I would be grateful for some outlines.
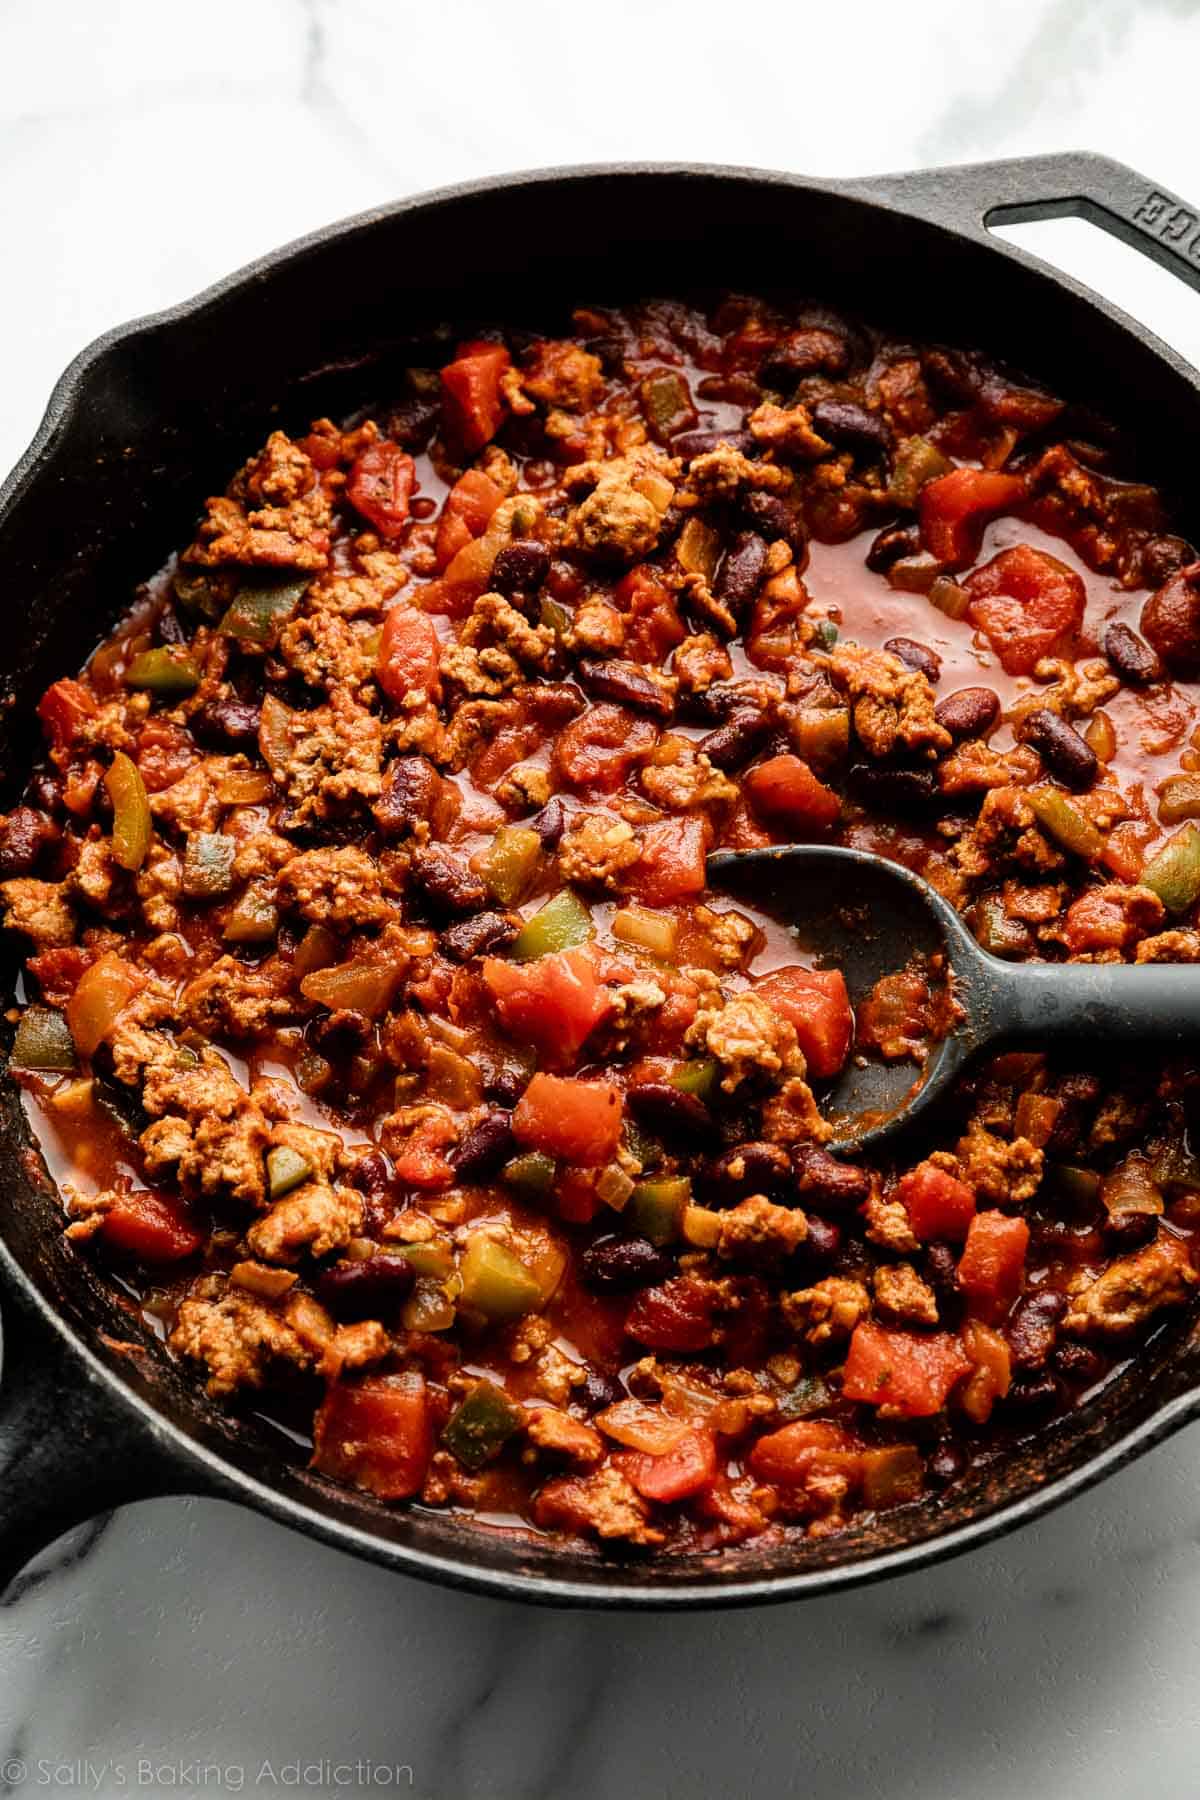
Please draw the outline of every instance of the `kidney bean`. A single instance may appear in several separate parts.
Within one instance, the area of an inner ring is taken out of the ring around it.
[[[1083,792],[1094,784],[1099,768],[1098,759],[1088,744],[1059,714],[1048,708],[1039,708],[1024,715],[1016,729],[1017,740],[1037,750],[1048,768],[1065,786],[1076,792]]]
[[[737,429],[718,430],[711,428],[701,428],[682,432],[671,439],[670,448],[673,454],[688,460],[709,452],[723,442],[746,455],[757,453],[758,446],[749,430]]]
[[[381,793],[372,808],[375,820],[385,836],[392,837],[399,836],[430,816],[438,794],[441,779],[434,767],[423,755],[400,756],[386,767]]]
[[[53,816],[61,814],[64,809],[63,800],[63,784],[60,777],[48,770],[43,770],[36,773],[31,779],[29,786],[30,797],[38,807]]]
[[[450,1154],[448,1160],[458,1176],[464,1181],[475,1182],[492,1175],[515,1154],[515,1141],[512,1130],[511,1116],[508,1112],[497,1109],[486,1114],[470,1129]]]
[[[715,1121],[709,1109],[696,1095],[687,1093],[667,1082],[645,1082],[629,1088],[626,1094],[626,1103],[640,1123],[656,1134],[689,1140],[697,1145],[711,1143],[716,1135]]]
[[[808,1233],[800,1251],[804,1259],[816,1263],[830,1262],[837,1255],[842,1243],[842,1232],[838,1225],[817,1215],[809,1213],[807,1217]]]
[[[747,711],[733,713],[726,722],[700,740],[698,747],[716,767],[726,772],[745,764],[758,751],[771,731],[770,721],[763,714]]]
[[[1063,1078],[1053,1089],[1053,1097],[1061,1103],[1044,1150],[1049,1160],[1062,1160],[1079,1145],[1087,1112],[1098,1103],[1101,1095],[1101,1084],[1097,1076],[1086,1074],[1072,1074]]]
[[[1109,1214],[1104,1223],[1103,1228],[1106,1247],[1123,1253],[1139,1248],[1154,1238],[1157,1233],[1157,1217],[1152,1214],[1131,1212]]]
[[[387,1158],[382,1151],[374,1150],[359,1158],[348,1178],[350,1184],[364,1196],[363,1229],[369,1236],[378,1234],[390,1218],[392,1209],[390,1189],[391,1171]]]
[[[580,1398],[589,1412],[595,1413],[617,1403],[624,1395],[619,1385],[609,1377],[593,1369],[589,1371],[582,1386],[572,1390],[572,1398]]]
[[[767,541],[782,540],[788,543],[796,556],[805,548],[806,537],[803,523],[796,512],[777,495],[758,490],[750,490],[740,501],[740,513]]]
[[[1059,1406],[1063,1398],[1063,1391],[1060,1382],[1049,1372],[1023,1374],[1014,1377],[1004,1401],[1006,1407],[1022,1413],[1036,1413],[1050,1410]]]
[[[743,611],[753,602],[766,570],[768,558],[768,544],[758,533],[747,531],[738,534],[732,546],[723,559],[717,578],[714,590],[718,598],[725,600],[735,613]]]
[[[794,1147],[791,1157],[796,1192],[802,1203],[824,1211],[843,1213],[854,1210],[865,1202],[870,1192],[870,1182],[866,1171],[855,1165],[841,1161],[815,1145],[805,1144]]]
[[[1147,540],[1141,547],[1138,560],[1140,584],[1152,588],[1160,586],[1183,568],[1196,560],[1194,548],[1185,540],[1173,535],[1161,535]]]
[[[927,1473],[932,1483],[939,1488],[947,1487],[962,1477],[967,1467],[967,1457],[962,1447],[950,1440],[943,1440],[936,1445],[929,1455],[927,1462]]]
[[[435,909],[456,912],[468,912],[482,906],[488,896],[485,884],[470,868],[464,859],[444,845],[435,843],[419,848],[413,853],[410,873],[413,884]]]
[[[930,648],[906,637],[894,637],[883,643],[883,649],[899,658],[909,669],[924,674],[931,683],[935,683],[941,678],[941,658]]]
[[[846,779],[856,798],[873,807],[885,815],[890,812],[915,812],[927,808],[937,797],[937,783],[933,771],[879,766],[862,763],[851,766]]]
[[[545,682],[539,681],[528,688],[525,703],[534,719],[543,726],[558,728],[568,723],[583,711],[587,702],[579,687],[572,682]]]
[[[826,399],[818,402],[812,409],[812,422],[817,432],[836,446],[878,455],[886,451],[890,442],[890,433],[883,417],[853,402]]]
[[[1007,1326],[1007,1333],[1013,1366],[1026,1371],[1042,1369],[1054,1345],[1058,1324],[1067,1310],[1066,1296],[1056,1290],[1046,1289],[1024,1296],[1016,1305]]]
[[[804,375],[821,371],[833,375],[843,373],[849,365],[849,346],[842,336],[824,327],[806,327],[790,333],[766,353],[757,371],[759,380],[767,385],[781,390],[795,385]]]
[[[387,437],[411,453],[420,453],[426,448],[441,414],[441,407],[436,399],[414,397],[405,401],[387,416]]]
[[[576,664],[577,675],[587,691],[604,699],[664,718],[673,712],[673,700],[637,665],[620,659],[580,658]]]
[[[793,1169],[787,1154],[779,1145],[750,1139],[731,1148],[709,1165],[703,1176],[702,1187],[720,1204],[757,1192],[778,1194],[793,1189]]]
[[[547,591],[551,597],[566,604],[574,604],[582,595],[586,585],[584,576],[576,566],[564,558],[558,558],[551,562],[545,581]]]
[[[464,962],[509,942],[517,935],[520,925],[511,915],[489,910],[458,921],[442,930],[439,942],[440,950],[453,961]]]
[[[1195,563],[1179,571],[1152,595],[1143,608],[1140,623],[1142,633],[1173,673],[1190,677],[1200,673],[1200,563]]]
[[[866,553],[865,561],[867,568],[876,573],[886,573],[898,560],[920,554],[921,548],[920,536],[916,526],[894,524],[879,531]]]
[[[517,593],[532,593],[540,587],[548,573],[551,559],[547,546],[535,539],[517,539],[501,550],[494,560],[489,582],[491,589],[509,597]]]
[[[598,1292],[619,1292],[659,1283],[669,1278],[675,1267],[673,1258],[644,1238],[613,1235],[595,1240],[580,1257],[581,1276],[587,1286]]]
[[[23,805],[15,808],[0,824],[0,877],[7,878],[28,875],[35,866],[41,852],[60,836],[59,828],[41,811]]]
[[[1104,1375],[1106,1366],[1104,1358],[1089,1346],[1075,1342],[1065,1342],[1056,1347],[1051,1360],[1060,1374],[1073,1382],[1085,1387],[1093,1385]]]
[[[1115,622],[1106,629],[1103,645],[1105,654],[1115,671],[1127,683],[1137,686],[1146,685],[1162,679],[1164,672],[1160,658],[1146,641],[1124,623]]]
[[[993,690],[983,687],[970,687],[957,690],[940,701],[934,711],[935,720],[957,740],[981,736],[993,727],[999,718],[1001,710],[999,697]]]
[[[555,848],[560,840],[567,822],[567,812],[561,799],[555,796],[529,821],[529,825],[537,834],[544,849],[551,850]]]
[[[322,1271],[317,1277],[316,1286],[319,1298],[340,1320],[355,1321],[383,1318],[394,1311],[412,1288],[415,1279],[413,1267],[404,1256],[389,1252],[381,1252],[367,1259],[342,1261]]]
[[[363,1014],[355,1010],[342,1008],[323,1015],[314,1020],[309,1028],[310,1041],[328,1058],[350,1055],[364,1042],[371,1029],[371,1021]]]
[[[259,707],[230,694],[218,694],[208,699],[192,718],[191,725],[197,736],[207,743],[252,743],[257,737],[260,721]]]
[[[946,1243],[931,1243],[924,1248],[924,1265],[927,1280],[937,1296],[940,1314],[943,1324],[951,1323],[963,1309],[963,1296],[957,1284],[957,1260],[954,1250]]]

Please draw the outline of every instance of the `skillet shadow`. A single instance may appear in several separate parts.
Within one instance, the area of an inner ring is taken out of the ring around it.
[[[1058,1800],[1131,1792],[1173,1702],[1187,1707],[1197,1607],[1200,1443],[1186,1434],[1050,1516],[967,1557],[881,1585],[763,1611],[645,1616],[550,1613],[437,1589],[365,1566],[222,1502],[153,1501],[122,1511],[83,1560],[19,1582],[0,1619],[9,1647],[0,1736],[36,1755],[191,1753],[253,1768],[263,1757],[305,1761],[352,1756],[412,1769],[411,1792],[439,1800],[770,1794],[814,1786],[826,1800],[970,1794],[973,1800],[1008,1800],[1039,1775]],[[98,1639],[116,1650],[101,1663],[86,1647]]]

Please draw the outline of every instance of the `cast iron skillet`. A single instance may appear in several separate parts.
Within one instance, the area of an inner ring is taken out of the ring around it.
[[[389,368],[403,365],[406,341],[436,321],[476,317],[553,325],[572,303],[684,293],[701,285],[793,289],[929,337],[990,349],[1070,395],[1094,401],[1144,445],[1144,471],[1169,491],[1177,470],[1189,480],[1200,427],[1200,377],[1165,345],[1079,285],[988,235],[988,223],[1082,214],[1200,288],[1200,217],[1132,170],[1093,155],[1065,155],[839,183],[734,168],[634,166],[535,172],[444,190],[336,225],[273,255],[172,311],[113,331],[86,349],[60,380],[34,444],[0,493],[0,561],[8,610],[1,677],[0,764],[17,781],[37,741],[31,704],[54,676],[74,669],[127,603],[132,587],[189,536],[198,497],[215,490],[276,422],[295,428],[387,393]],[[1126,1374],[1037,1445],[933,1505],[904,1509],[837,1539],[646,1564],[497,1532],[451,1515],[380,1509],[291,1463],[268,1428],[208,1405],[194,1371],[176,1369],[61,1236],[60,1207],[29,1140],[13,1083],[0,1084],[0,1272],[5,1322],[0,1421],[0,1581],[65,1528],[125,1501],[175,1492],[235,1499],[312,1536],[407,1573],[502,1596],[549,1603],[644,1608],[746,1603],[811,1595],[922,1566],[1017,1526],[1130,1460],[1200,1411],[1200,1324],[1163,1330]],[[1194,540],[1198,522],[1170,495]]]

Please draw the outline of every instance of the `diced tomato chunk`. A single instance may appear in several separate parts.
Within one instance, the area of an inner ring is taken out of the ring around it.
[[[149,1264],[173,1262],[194,1254],[204,1242],[204,1233],[197,1228],[181,1198],[144,1189],[118,1194],[101,1222],[100,1235],[107,1245]]]
[[[675,1503],[695,1495],[710,1485],[717,1471],[716,1441],[712,1433],[704,1429],[689,1429],[672,1448],[659,1455],[633,1451],[616,1454],[612,1459],[644,1498],[661,1503]]]
[[[378,679],[386,695],[396,705],[403,704],[407,695],[415,690],[435,699],[440,689],[439,667],[440,647],[436,630],[427,613],[401,603],[391,609],[386,616],[381,634],[377,662]]]
[[[711,839],[711,829],[704,818],[694,815],[683,817],[669,817],[652,823],[642,831],[642,856],[629,872],[626,881],[627,891],[649,906],[663,906],[701,894],[706,886],[705,861]]]
[[[555,772],[568,786],[612,793],[620,787],[631,767],[654,747],[658,734],[652,723],[617,705],[603,704],[589,707],[567,724],[556,741],[553,756]]]
[[[435,552],[438,569],[445,570],[460,550],[473,539],[483,535],[492,516],[504,497],[503,490],[482,471],[469,469],[459,479],[448,495],[439,523],[435,546]]]
[[[189,732],[184,728],[164,718],[151,718],[138,734],[136,760],[143,782],[149,793],[159,792],[181,778],[198,758],[199,752]]]
[[[554,1198],[558,1216],[567,1223],[577,1224],[590,1223],[601,1209],[602,1203],[597,1192],[593,1170],[565,1166],[556,1173]]]
[[[622,1119],[621,1091],[609,1082],[559,1077],[539,1072],[530,1081],[512,1114],[512,1130],[518,1142],[574,1164],[592,1168],[613,1158],[619,1143]]]
[[[827,1457],[852,1452],[858,1447],[850,1434],[835,1424],[817,1420],[797,1420],[763,1436],[753,1445],[747,1460],[749,1469],[758,1479],[786,1486],[799,1484],[818,1462]]]
[[[575,949],[550,953],[526,964],[514,964],[495,957],[483,961],[482,977],[496,1005],[501,1025],[511,1035],[534,1046],[545,1057],[561,1065],[572,1061],[592,1031],[613,1007],[611,997],[599,980],[594,963],[585,950]]]
[[[842,973],[837,970],[820,971],[789,965],[771,971],[754,983],[755,992],[776,1012],[793,1025],[811,1076],[822,1079],[836,1075],[844,1066],[853,1039],[854,1019]]]
[[[952,1387],[972,1366],[959,1337],[950,1333],[921,1334],[901,1329],[886,1328],[870,1321],[856,1325],[843,1373],[843,1393],[848,1399],[898,1408],[906,1417],[928,1416],[941,1410]]]
[[[613,594],[616,604],[626,615],[625,653],[637,661],[660,666],[668,653],[684,640],[686,633],[673,597],[651,570],[642,565],[630,570],[617,584]]]
[[[1067,947],[1072,954],[1113,949],[1121,950],[1129,948],[1138,934],[1137,920],[1128,906],[1121,903],[1123,891],[1100,888],[1087,891],[1069,907],[1063,925],[1063,934]]]
[[[410,499],[415,482],[415,464],[413,458],[396,444],[385,439],[370,445],[359,454],[351,468],[346,487],[347,496],[354,507],[386,541],[398,537],[408,520]]]
[[[403,1185],[431,1191],[437,1191],[452,1185],[455,1173],[444,1152],[456,1141],[457,1133],[453,1120],[438,1110],[419,1120],[402,1144],[398,1146],[393,1160],[396,1180]]]
[[[840,816],[840,802],[837,795],[817,778],[807,763],[791,753],[785,753],[767,759],[751,768],[744,779],[744,787],[754,811],[775,829],[789,831],[801,837],[820,834],[830,829]]]
[[[432,1426],[425,1377],[416,1373],[369,1376],[353,1383],[339,1380],[331,1383],[316,1416],[312,1468],[370,1491],[386,1501],[410,1498],[421,1489],[432,1453]]]
[[[969,1228],[963,1253],[958,1266],[957,1282],[967,1296],[970,1309],[975,1315],[988,1320],[1002,1318],[1019,1294],[1030,1233],[1025,1220],[990,1210],[976,1215]]]
[[[920,492],[919,513],[921,540],[932,555],[952,570],[967,568],[977,555],[986,521],[1017,506],[1027,497],[1027,484],[1022,476],[984,469],[958,468],[928,483]]]
[[[930,1161],[924,1161],[905,1174],[898,1183],[893,1197],[905,1206],[914,1234],[923,1241],[932,1239],[963,1240],[975,1215],[975,1195],[971,1187]]]
[[[1009,675],[1030,675],[1040,659],[1068,650],[1084,619],[1086,591],[1079,575],[1052,556],[1023,543],[1005,551],[974,572],[965,583],[972,598],[967,617],[984,635]]]
[[[46,949],[27,959],[26,967],[37,979],[44,999],[50,1006],[61,1007],[66,1005],[87,968],[97,959],[94,952],[77,945],[71,945]]]
[[[59,749],[70,747],[87,721],[96,714],[96,703],[90,692],[74,679],[67,678],[55,682],[47,689],[38,706],[38,716],[54,748]]]
[[[708,1285],[687,1275],[674,1277],[662,1285],[643,1289],[635,1299],[626,1320],[626,1333],[649,1348],[681,1352],[695,1352],[708,1348],[713,1340],[715,1301]]]
[[[500,385],[502,376],[512,364],[509,352],[501,346],[481,346],[442,368],[443,414],[447,435],[470,454],[480,450],[495,436],[506,414],[506,408]]]

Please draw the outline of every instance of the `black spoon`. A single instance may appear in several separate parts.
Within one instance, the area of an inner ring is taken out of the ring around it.
[[[821,965],[842,970],[854,1006],[863,1001],[880,977],[902,971],[915,956],[943,955],[953,973],[952,993],[962,1010],[961,1020],[931,1047],[924,1065],[851,1056],[845,1070],[818,1099],[834,1129],[833,1149],[861,1149],[879,1144],[929,1111],[977,1053],[1019,1039],[1037,1048],[1050,1037],[1109,1042],[1142,1039],[1169,1046],[1200,1038],[1200,965],[1008,963],[983,950],[953,907],[913,871],[868,852],[813,844],[713,853],[707,860],[709,882],[794,929],[799,949]]]

